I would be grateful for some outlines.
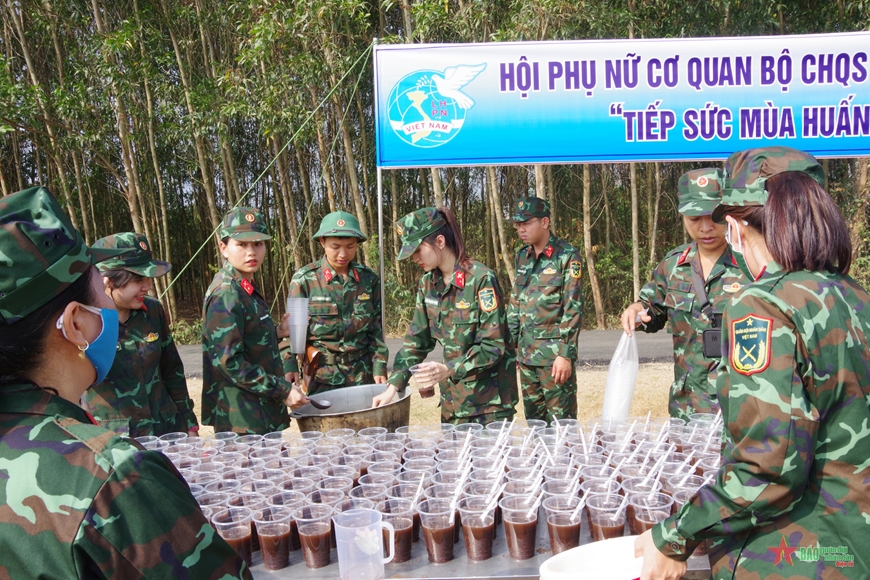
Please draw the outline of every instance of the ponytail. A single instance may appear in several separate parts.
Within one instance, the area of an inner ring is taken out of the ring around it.
[[[435,232],[425,237],[422,241],[434,245],[436,238],[440,235],[444,236],[446,246],[454,253],[458,265],[461,269],[466,270],[470,267],[471,258],[467,255],[464,241],[454,214],[449,208],[443,206],[436,208],[443,217],[447,223]]]

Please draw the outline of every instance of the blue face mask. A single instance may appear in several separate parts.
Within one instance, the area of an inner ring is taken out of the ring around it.
[[[78,347],[84,352],[85,356],[93,365],[97,374],[96,381],[92,384],[99,384],[105,379],[113,363],[116,354],[119,331],[119,318],[117,310],[111,309],[102,309],[86,305],[80,304],[81,308],[100,316],[102,321],[102,330],[98,337],[91,343],[84,347]],[[63,314],[56,323],[57,328],[61,330],[65,338],[69,340],[63,326]]]

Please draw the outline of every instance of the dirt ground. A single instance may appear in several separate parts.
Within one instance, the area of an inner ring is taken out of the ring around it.
[[[653,418],[667,416],[667,407],[668,391],[673,379],[673,364],[642,364],[639,369],[635,394],[630,413],[633,416],[646,416],[650,411]],[[607,377],[607,367],[588,367],[579,369],[577,373],[578,391],[578,418],[584,420],[600,415]],[[440,415],[437,405],[438,397],[422,399],[413,394],[410,415],[410,424],[415,425],[431,424],[440,422]],[[200,403],[201,399],[202,379],[189,378],[187,382],[191,397],[194,401],[197,417],[201,417]],[[202,427],[201,436],[213,433],[212,427]],[[517,419],[524,416],[521,402],[517,410]],[[299,429],[294,421],[290,428],[293,432]]]

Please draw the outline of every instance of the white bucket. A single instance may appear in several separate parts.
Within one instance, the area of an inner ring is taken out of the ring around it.
[[[637,535],[590,543],[571,549],[548,559],[540,566],[540,580],[634,580],[640,577],[643,559],[634,557],[634,545]]]

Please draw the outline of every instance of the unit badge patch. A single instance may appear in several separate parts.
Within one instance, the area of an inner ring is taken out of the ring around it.
[[[479,291],[478,294],[479,303],[481,308],[484,312],[492,312],[497,308],[498,304],[496,295],[493,288],[486,288]]]
[[[758,317],[752,314],[732,322],[731,331],[731,362],[735,371],[746,376],[764,371],[769,366],[771,349],[772,319]]]
[[[582,264],[578,261],[570,261],[570,276],[575,279],[581,278],[582,274]]]

